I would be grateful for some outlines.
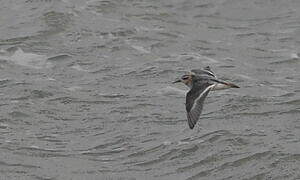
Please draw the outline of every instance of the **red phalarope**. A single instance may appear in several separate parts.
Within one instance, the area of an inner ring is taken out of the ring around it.
[[[192,129],[193,129],[199,118],[201,114],[203,108],[203,104],[206,97],[210,91],[217,90],[221,90],[231,88],[239,88],[239,86],[229,82],[227,82],[217,79],[216,75],[212,72],[209,66],[208,66],[203,69],[196,69],[192,70],[189,74],[184,75],[179,79],[176,80],[172,83],[176,83],[181,82],[188,86],[190,89],[188,93],[186,95],[186,107],[188,124],[191,130]]]

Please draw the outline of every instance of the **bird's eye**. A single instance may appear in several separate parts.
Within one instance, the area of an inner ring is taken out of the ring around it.
[[[182,79],[184,80],[186,80],[190,77],[186,76],[183,76]]]

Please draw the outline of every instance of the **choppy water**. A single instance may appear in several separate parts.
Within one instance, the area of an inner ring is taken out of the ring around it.
[[[87,1],[75,0],[2,0],[0,10],[0,116],[0,179],[57,180],[64,179],[85,180],[107,179],[111,180],[154,179],[160,180],[183,179],[187,180],[206,179],[220,180],[234,179],[256,180],[275,179],[300,179],[300,57],[300,1],[296,0],[142,0],[91,0]],[[190,130],[187,125],[184,105],[186,88],[182,85],[172,85],[172,81],[186,70],[193,68],[200,68],[209,64],[220,78],[234,82],[243,88],[209,93],[202,117],[194,130]]]

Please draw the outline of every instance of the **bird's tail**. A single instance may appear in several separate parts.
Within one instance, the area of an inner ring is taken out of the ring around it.
[[[225,86],[226,85],[232,88],[240,88],[240,87],[232,83],[225,82]]]
[[[227,82],[217,79],[213,80],[218,83],[222,84],[224,84],[220,86],[216,86],[214,90],[224,89],[231,88],[240,88],[240,87],[233,83]]]

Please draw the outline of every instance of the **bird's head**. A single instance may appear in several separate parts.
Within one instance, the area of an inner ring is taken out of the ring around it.
[[[175,80],[173,83],[177,83],[181,82],[190,87],[191,87],[192,83],[192,78],[193,74],[191,73],[187,74],[186,74]]]

